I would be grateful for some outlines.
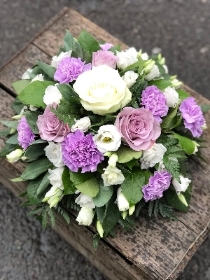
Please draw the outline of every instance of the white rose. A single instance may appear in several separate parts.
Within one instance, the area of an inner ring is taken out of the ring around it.
[[[129,66],[138,61],[137,55],[139,54],[133,46],[132,48],[130,48],[125,51],[121,51],[116,53],[117,57],[118,57],[117,66],[120,69],[124,69]]]
[[[47,105],[51,105],[49,104],[56,103],[57,105],[59,104],[61,99],[62,99],[62,97],[61,93],[57,87],[57,85],[53,86],[54,85],[50,85],[46,88],[45,93],[43,97],[43,102]]]
[[[52,186],[49,191],[45,194],[45,198],[41,201],[43,202],[47,202],[50,206],[50,208],[53,207],[55,207],[62,198],[63,196],[63,191],[59,188],[55,187],[57,186]]]
[[[61,144],[59,143],[55,144],[54,142],[49,142],[48,146],[46,146],[44,150],[45,150],[45,154],[48,159],[52,162],[55,167],[60,167],[64,166],[64,164],[62,160]]]
[[[157,66],[158,65],[154,65],[151,70],[150,73],[145,76],[145,79],[148,81],[150,81],[154,79],[159,77],[160,76],[160,72]]]
[[[118,188],[117,195],[117,200],[116,200],[118,207],[119,211],[122,211],[123,212],[129,209],[129,203],[122,192],[122,189],[120,188]]]
[[[6,155],[7,160],[11,163],[16,162],[20,159],[23,153],[23,150],[21,149],[17,149],[15,150],[10,153]]]
[[[191,182],[192,181],[188,178],[186,178],[181,175],[180,176],[180,182],[182,183],[180,183],[175,179],[172,180],[172,185],[173,185],[175,189],[178,194],[181,192],[185,192],[186,191],[188,187]]]
[[[122,75],[122,79],[125,81],[128,88],[132,87],[135,83],[138,77],[138,74],[133,71],[127,71],[124,75],[123,77]]]
[[[175,88],[169,86],[169,87],[166,88],[163,92],[164,96],[165,94],[166,100],[168,107],[173,107],[173,108],[177,106],[177,105],[180,101],[178,93],[175,89]]]
[[[38,81],[44,81],[44,76],[41,74],[39,74],[35,76],[31,81],[31,82]]]
[[[105,153],[111,151],[117,151],[121,144],[121,134],[118,130],[114,125],[104,125],[99,128],[98,133],[94,136],[94,140],[98,150],[103,153]]]
[[[154,164],[161,162],[163,159],[163,157],[167,149],[161,144],[159,144],[155,143],[150,149],[143,151],[143,154],[141,160],[140,158],[141,164],[141,169],[147,169],[150,167],[152,167],[156,165]]]
[[[88,117],[84,117],[78,120],[74,120],[76,121],[74,125],[71,127],[71,131],[74,132],[78,129],[84,131],[82,132],[87,132],[89,128],[91,125],[90,118]]]
[[[33,69],[29,68],[24,72],[24,75],[23,73],[22,78],[23,80],[27,79],[31,79],[30,78],[29,74],[32,73]]]
[[[86,195],[81,193],[75,200],[76,203],[82,207],[95,208],[95,206],[93,202],[93,199],[90,197]]]
[[[55,188],[60,188],[62,190],[64,189],[62,181],[62,175],[64,168],[65,167],[60,167],[52,170],[50,169],[47,171],[51,174],[48,177],[49,180],[51,185],[57,187]]]
[[[79,76],[73,86],[74,89],[81,99],[81,104],[87,111],[91,111],[96,114],[101,115],[105,115],[111,113],[113,113],[127,105],[131,100],[131,93],[127,87],[126,84],[120,76],[118,71],[106,65],[101,65],[92,69],[93,70],[86,71]]]
[[[118,185],[122,184],[122,183],[125,179],[124,175],[122,174],[121,170],[120,170],[116,167],[108,166],[108,167],[104,169],[104,173],[101,175],[103,180],[104,186]]]
[[[93,209],[88,207],[82,207],[76,219],[76,220],[79,224],[80,225],[88,226],[92,223],[93,219]]]
[[[71,57],[71,55],[72,51],[67,51],[69,52],[62,52],[57,56],[53,56],[51,63],[51,66],[57,69],[59,63],[63,58],[67,57]]]

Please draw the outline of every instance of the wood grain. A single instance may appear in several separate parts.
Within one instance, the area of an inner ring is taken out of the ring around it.
[[[201,242],[202,242],[209,231],[210,216],[209,165],[205,164],[202,166],[194,161],[190,161],[188,165],[193,182],[193,190],[192,199],[189,212],[186,214],[178,213],[179,221],[174,222],[163,219],[150,219],[143,217],[137,222],[135,227],[131,232],[127,232],[117,229],[116,238],[103,241],[96,252],[92,247],[91,240],[93,234],[91,229],[82,227],[77,225],[73,217],[71,226],[67,226],[59,217],[55,230],[73,246],[77,249],[85,256],[99,269],[111,279],[175,279],[179,273],[184,267]],[[57,52],[62,42],[65,29],[69,29],[74,36],[78,36],[82,29],[85,29],[93,34],[97,39],[106,41],[117,45],[121,42],[74,11],[66,9],[59,14],[61,15],[49,25],[19,54],[12,59],[5,67],[0,70],[0,84],[4,87],[12,91],[11,82],[20,78],[25,70],[33,65],[37,59],[49,62],[51,57]],[[0,181],[17,195],[25,189],[25,184],[21,184],[15,185],[7,179],[19,176],[24,165],[19,164],[11,165],[1,158],[0,163]],[[9,105],[12,99],[7,92],[0,90],[1,101],[0,106],[0,118],[10,117],[12,113]],[[187,90],[201,104],[210,104],[209,101],[184,85],[183,88]],[[209,128],[205,131],[204,136],[209,144],[210,136],[210,113],[206,117]],[[210,147],[205,150],[205,155],[210,159]],[[0,140],[0,149],[3,144],[3,140]],[[127,46],[123,44],[123,49]]]

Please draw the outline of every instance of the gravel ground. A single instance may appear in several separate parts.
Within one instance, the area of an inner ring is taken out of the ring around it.
[[[208,87],[210,71],[210,0],[120,0],[116,1],[106,0],[102,1],[92,0],[68,0],[38,0],[34,1],[24,0],[0,0],[0,66],[24,45],[27,41],[33,37],[38,30],[42,26],[64,6],[73,8],[129,45],[134,46],[150,53],[160,49],[165,57],[171,73],[178,74],[179,78],[206,97],[210,99],[210,93]],[[106,279],[85,259],[50,229],[44,230],[34,219],[27,216],[27,211],[20,208],[18,199],[0,185],[0,273],[0,280],[43,280],[52,279],[56,280],[75,279]],[[210,236],[199,249],[188,265],[179,279],[184,280],[210,280]]]

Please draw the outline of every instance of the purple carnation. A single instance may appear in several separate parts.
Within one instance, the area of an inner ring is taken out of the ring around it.
[[[97,166],[104,158],[103,154],[98,150],[93,140],[93,136],[90,134],[84,135],[84,133],[80,130],[75,130],[77,131],[73,133],[69,133],[62,143],[62,156],[64,164],[72,171],[77,173],[79,168],[82,168],[82,173],[83,173],[91,171],[92,172],[96,171],[97,167]]]
[[[25,116],[23,116],[20,120],[17,128],[18,134],[18,142],[21,147],[25,150],[34,140],[35,136],[32,131],[29,125],[28,124]]]
[[[163,195],[163,191],[167,190],[169,188],[172,177],[170,173],[166,171],[162,171],[162,172],[155,171],[154,174],[154,176],[151,176],[149,180],[149,183],[142,188],[142,189],[144,196],[145,201],[147,202],[151,200],[155,200],[161,198]]]
[[[152,86],[148,86],[142,93],[142,98],[141,103],[145,108],[146,109],[152,112],[153,115],[156,120],[161,123],[162,122],[161,117],[163,117],[167,115],[168,109],[166,98],[164,94],[155,86],[154,85]]]
[[[185,128],[189,129],[194,137],[200,137],[202,133],[203,132],[202,127],[205,123],[205,120],[201,110],[200,106],[198,106],[194,98],[192,97],[188,97],[187,99],[183,100],[179,108],[180,111],[184,120],[184,124]]]
[[[56,71],[54,75],[54,80],[58,81],[62,84],[65,83],[69,83],[77,79],[79,75],[88,70],[91,70],[91,63],[87,64],[86,63],[81,61],[81,58],[68,57],[64,57],[59,63]]]
[[[113,47],[113,45],[109,43],[104,43],[106,44],[100,44],[101,49],[104,51],[106,51]]]

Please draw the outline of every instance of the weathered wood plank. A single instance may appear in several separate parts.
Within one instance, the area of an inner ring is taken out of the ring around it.
[[[109,239],[103,252],[99,256],[92,248],[91,242],[86,241],[87,229],[80,227],[75,224],[75,228],[67,227],[61,220],[57,230],[70,244],[72,236],[69,238],[69,230],[73,236],[84,235],[84,237],[77,246],[77,249],[92,261],[95,265],[112,279],[147,279],[147,274],[152,279],[174,279],[181,269],[185,266],[191,255],[196,249],[196,244],[200,244],[208,231],[210,212],[209,184],[208,179],[209,167],[205,164],[203,169],[191,161],[189,165],[192,170],[193,181],[194,185],[193,196],[189,213],[185,214],[179,214],[180,221],[176,222],[171,222],[167,220],[148,220],[143,217],[133,230],[128,233],[118,230],[116,239]],[[65,29],[69,29],[76,37],[84,27],[99,39],[113,43],[118,45],[119,41],[77,13],[71,10],[67,13],[65,9],[65,13],[40,35],[6,66],[0,70],[0,81],[4,87],[12,90],[11,86],[11,82],[20,78],[23,72],[29,67],[33,65],[36,59],[40,59],[49,63],[50,57],[55,54],[61,44]],[[19,187],[14,188],[14,184],[8,181],[9,176],[15,177],[20,175],[22,165],[12,165],[1,159],[0,180],[9,188],[13,191],[18,191]],[[187,87],[188,92],[195,96],[199,103],[202,104],[210,102]],[[5,97],[3,103],[1,103],[0,112],[7,108],[11,100]],[[210,131],[206,130],[205,136],[209,141]],[[6,92],[0,91],[0,96],[5,96]],[[124,258],[129,259],[133,264],[126,262]],[[209,155],[210,151],[208,147],[205,154]],[[210,120],[210,115],[208,114],[206,119]],[[106,259],[111,259],[109,264]],[[112,245],[116,251],[112,250]],[[111,251],[106,251],[108,247]],[[105,262],[103,267],[102,260]],[[0,146],[4,143],[1,141]],[[86,248],[89,243],[90,247]],[[122,271],[124,266],[125,272]],[[113,260],[112,255],[115,256]]]

